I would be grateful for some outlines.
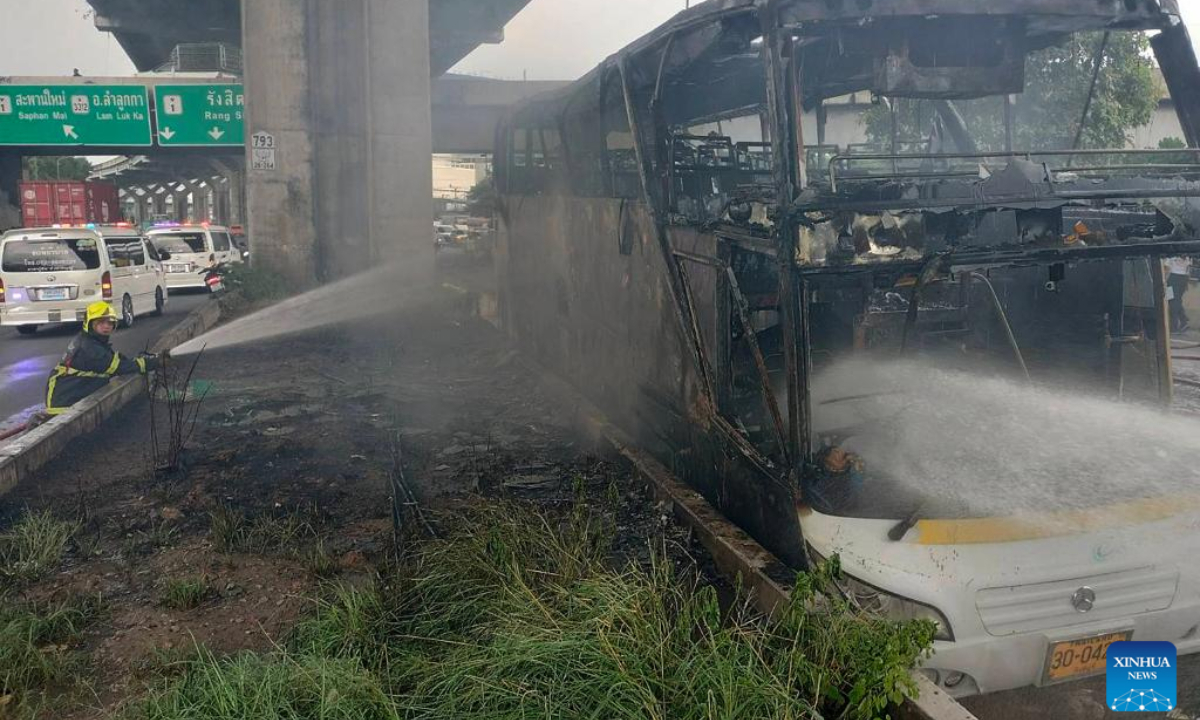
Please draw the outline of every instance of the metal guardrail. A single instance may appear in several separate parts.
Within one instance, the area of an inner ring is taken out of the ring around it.
[[[171,52],[168,62],[156,68],[156,72],[222,72],[241,75],[243,71],[243,54],[240,48],[222,43],[186,43],[177,45]]]

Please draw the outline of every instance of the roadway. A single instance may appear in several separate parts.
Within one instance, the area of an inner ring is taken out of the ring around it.
[[[78,325],[63,325],[52,328],[40,328],[34,336],[22,336],[12,327],[0,328],[0,428],[5,425],[5,420],[35,407],[44,405],[46,380],[51,370],[57,363],[71,339],[78,331]],[[144,316],[137,318],[132,328],[117,330],[114,336],[114,345],[120,352],[131,355],[141,352],[166,331],[178,323],[189,313],[211,299],[207,293],[172,294],[162,317]]]

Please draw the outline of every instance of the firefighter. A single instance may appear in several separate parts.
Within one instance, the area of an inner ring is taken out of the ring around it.
[[[101,301],[88,305],[82,332],[71,341],[64,355],[49,377],[46,398],[46,412],[50,415],[57,415],[66,411],[74,404],[106,386],[113,377],[138,373],[144,375],[158,367],[158,357],[147,355],[133,359],[122,356],[111,348],[111,336],[117,324],[118,315],[109,303]]]

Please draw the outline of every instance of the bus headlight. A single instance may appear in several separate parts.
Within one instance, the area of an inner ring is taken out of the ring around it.
[[[936,625],[935,640],[951,642],[955,639],[948,618],[936,608],[880,589],[859,580],[841,571],[837,581],[839,587],[848,602],[864,611],[894,620],[929,620]],[[825,558],[809,546],[810,558],[819,563],[824,562]]]

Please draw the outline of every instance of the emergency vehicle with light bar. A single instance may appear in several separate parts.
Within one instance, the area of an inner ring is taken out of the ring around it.
[[[167,281],[160,255],[132,225],[123,223],[109,226],[88,225],[14,229],[0,236],[0,326],[14,326],[22,335],[32,335],[40,326],[82,322],[88,305],[99,300],[110,301],[120,314],[122,327],[130,327],[137,317],[148,314],[161,314],[168,301]]]
[[[234,243],[229,228],[206,223],[188,224],[165,222],[156,224],[146,235],[155,248],[170,254],[171,258],[164,263],[168,286],[173,289],[204,289],[209,288],[206,278],[209,274],[206,270],[223,265],[243,262],[242,253]]]

